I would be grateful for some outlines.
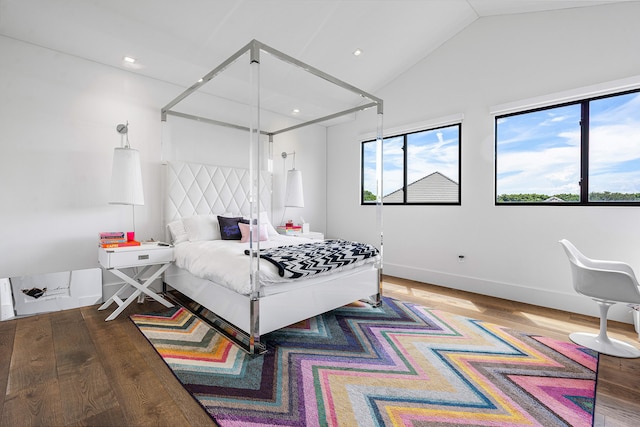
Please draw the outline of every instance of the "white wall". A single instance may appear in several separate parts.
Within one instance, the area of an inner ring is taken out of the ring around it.
[[[97,233],[108,230],[129,230],[132,226],[131,207],[108,204],[113,148],[121,144],[115,125],[130,121],[130,144],[141,152],[145,205],[135,208],[136,234],[137,239],[163,239],[161,142],[164,138],[164,158],[195,161],[229,166],[246,167],[247,139],[241,132],[221,128],[203,129],[205,125],[170,117],[168,128],[160,123],[160,108],[184,90],[184,88],[0,36],[1,67],[0,77],[0,278],[97,267]],[[326,132],[323,126],[314,126],[297,132],[276,137],[275,152],[297,150],[296,166],[303,171],[307,206],[295,214],[305,216],[320,232],[325,230]],[[105,272],[104,282],[115,282],[117,278]],[[277,174],[283,159],[277,158],[274,165]],[[193,144],[194,140],[202,140],[205,144]],[[240,148],[238,155],[230,147]]]
[[[136,235],[142,239],[160,236],[158,190],[160,124],[159,105],[179,90],[132,74],[0,36],[0,49],[3,53],[3,64],[0,68],[0,130],[0,168],[1,238],[0,277],[4,277],[97,267],[97,233],[101,231],[131,229],[131,207],[107,204],[109,191],[113,148],[120,145],[120,138],[114,127],[119,123],[130,122],[130,141],[133,147],[140,149],[146,206],[136,207]]]
[[[434,53],[376,94],[385,100],[385,127],[393,128],[460,113],[464,114],[462,134],[462,206],[389,206],[384,208],[384,272],[388,274],[555,308],[597,315],[595,304],[573,292],[567,260],[557,240],[567,237],[589,256],[627,261],[640,272],[640,209],[636,207],[563,207],[557,206],[523,207],[494,206],[494,153],[493,120],[488,108],[501,104],[640,75],[640,57],[638,53],[640,2],[530,14],[499,16],[480,19],[442,46]],[[328,233],[369,240],[375,224],[374,207],[359,207],[359,135],[372,131],[354,123],[329,129],[328,160]],[[612,318],[631,322],[631,315],[621,304],[612,309]],[[458,254],[466,255],[464,264],[458,261]]]
[[[273,147],[274,170],[273,193],[273,221],[274,225],[278,224],[283,220],[291,219],[296,223],[300,222],[300,217],[310,224],[310,230],[325,233],[326,229],[327,202],[326,185],[327,164],[326,157],[326,127],[316,125],[302,128],[275,136]],[[283,209],[286,180],[286,171],[293,167],[293,160],[291,154],[284,160],[281,155],[282,152],[291,153],[295,151],[295,167],[302,172],[304,200],[305,204],[304,208],[287,207],[283,217]]]

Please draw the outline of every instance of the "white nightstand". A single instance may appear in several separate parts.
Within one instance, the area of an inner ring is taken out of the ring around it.
[[[319,240],[324,240],[324,234],[320,232],[314,232],[310,231],[310,232],[298,234],[294,236],[298,237],[302,237],[310,239]]]
[[[114,302],[118,305],[117,309],[104,320],[113,320],[130,304],[143,293],[167,307],[173,307],[173,305],[149,288],[150,284],[160,276],[170,265],[174,260],[173,246],[163,246],[156,244],[143,244],[139,246],[112,248],[99,248],[98,255],[99,264],[103,267],[126,282],[112,297],[99,307],[99,311],[107,308]],[[139,278],[155,265],[160,267],[143,283]],[[134,292],[124,301],[119,297],[120,293],[130,287],[136,288]],[[141,267],[143,268],[131,277],[120,270],[132,267]]]

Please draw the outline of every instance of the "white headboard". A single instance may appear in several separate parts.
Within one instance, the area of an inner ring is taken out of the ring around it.
[[[167,162],[166,185],[166,194],[164,218],[165,224],[182,217],[204,214],[215,214],[230,213],[248,216],[250,212],[249,199],[250,184],[249,169],[234,168],[192,163],[174,162]],[[260,190],[260,211],[266,211],[271,216],[271,180],[269,172],[263,172]]]

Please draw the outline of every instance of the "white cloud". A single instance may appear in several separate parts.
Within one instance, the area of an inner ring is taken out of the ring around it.
[[[562,193],[578,193],[580,152],[579,133],[573,132],[566,132],[559,135],[568,142],[569,146],[555,147],[533,152],[517,152],[502,154],[498,160],[499,173],[508,175],[499,179],[498,194],[527,193],[557,194]],[[601,126],[590,129],[590,191],[613,191],[640,192],[640,171],[620,171],[620,162],[640,160],[640,124],[629,124],[627,125]]]

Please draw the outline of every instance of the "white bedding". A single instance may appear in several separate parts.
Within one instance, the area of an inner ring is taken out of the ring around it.
[[[215,282],[241,294],[248,294],[252,291],[249,275],[249,267],[250,257],[243,252],[249,248],[249,243],[240,243],[236,240],[209,240],[205,241],[182,242],[175,246],[175,265],[190,272],[194,276]],[[277,268],[268,261],[260,260],[260,284],[264,286],[293,281],[279,276]],[[270,237],[268,241],[260,241],[260,249],[287,245],[308,243],[313,241],[305,238],[279,235]],[[340,271],[352,269],[368,263],[376,262],[374,258],[342,267]],[[316,276],[331,274],[332,272],[317,274]]]

